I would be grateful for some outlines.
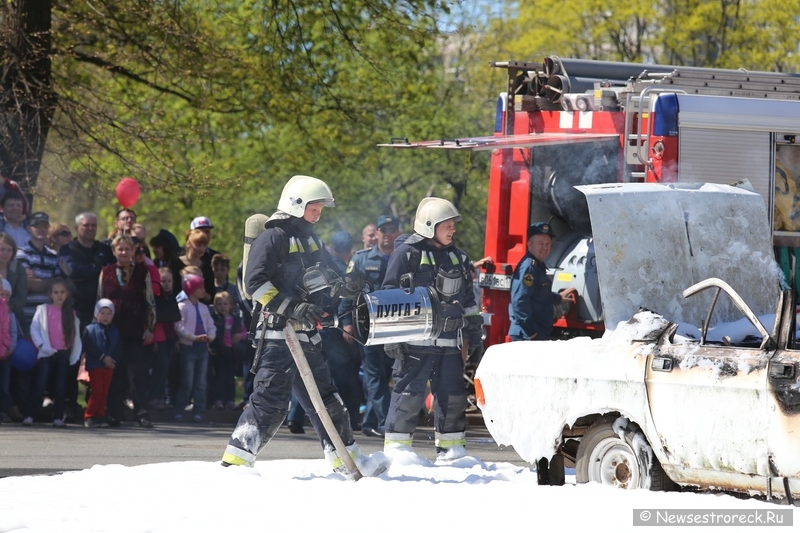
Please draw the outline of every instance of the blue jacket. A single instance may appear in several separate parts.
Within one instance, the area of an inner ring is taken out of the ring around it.
[[[368,281],[372,283],[374,290],[380,290],[385,276],[387,265],[387,262],[377,245],[369,249],[357,250],[346,268],[346,273],[355,272],[359,272],[363,273]],[[340,302],[338,313],[342,315],[341,320],[342,325],[348,325],[352,323],[352,316],[348,313],[352,308],[354,304],[352,300],[344,299]]]
[[[122,356],[122,346],[118,329],[112,324],[104,326],[95,321],[87,326],[81,338],[83,349],[85,356],[85,367],[87,371],[100,368],[105,368],[104,358],[109,356],[119,363]]]
[[[554,314],[554,305],[561,302],[561,295],[552,291],[552,280],[547,276],[546,265],[542,262],[535,259],[530,253],[526,253],[514,271],[511,284],[511,302],[509,306],[509,313],[511,321],[509,336],[529,338],[532,334],[536,334],[535,340],[549,340],[553,328]]]

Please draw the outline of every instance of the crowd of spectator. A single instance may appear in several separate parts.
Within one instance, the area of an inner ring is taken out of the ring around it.
[[[98,239],[98,216],[88,211],[76,215],[73,226],[52,221],[46,212],[29,212],[26,198],[17,190],[5,190],[0,203],[0,423],[51,423],[55,428],[77,423],[91,428],[117,426],[133,415],[134,423],[149,429],[155,411],[164,411],[175,421],[204,422],[207,409],[236,411],[246,408],[253,381],[249,371],[255,351],[246,335],[250,322],[250,306],[241,299],[228,257],[210,247],[214,225],[207,216],[193,218],[181,238],[162,228],[148,240],[148,227],[137,222],[136,212],[129,208],[119,210],[107,239]],[[343,399],[350,411],[354,430],[360,429],[358,414],[365,402],[360,375],[361,356],[359,347],[339,331],[326,332],[327,359]],[[331,253],[343,273],[354,253],[352,235],[340,231],[332,240]],[[288,420],[292,433],[303,433],[304,412],[295,404]],[[376,226],[371,224],[361,231],[364,248],[377,246]],[[243,394],[236,398],[236,375],[242,377]]]

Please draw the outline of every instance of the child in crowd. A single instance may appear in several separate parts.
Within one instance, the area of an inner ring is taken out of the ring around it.
[[[158,325],[163,328],[164,339],[157,342],[157,349],[152,367],[150,396],[152,407],[156,409],[167,409],[167,379],[174,354],[177,350],[177,338],[174,327],[174,317],[172,323],[166,318],[174,311],[178,315],[180,314],[173,290],[174,285],[172,272],[169,267],[162,267],[158,269],[161,280],[161,289],[164,303],[161,309],[157,301],[157,315]],[[170,387],[170,397],[174,398],[178,388],[180,378],[178,373],[177,383]],[[166,309],[167,305],[171,309]]]
[[[236,362],[234,348],[242,337],[243,331],[241,318],[233,312],[234,304],[232,297],[227,291],[215,293],[214,302],[214,312],[212,316],[218,334],[211,346],[211,363],[214,368],[214,381],[211,390],[215,401],[212,409],[235,409],[236,405],[234,401],[235,389],[235,378]]]
[[[9,311],[7,302],[11,295],[11,286],[9,281],[2,277],[2,290],[0,290],[0,422],[12,422],[8,414],[12,407],[12,400],[10,392],[11,362],[11,355],[15,349],[17,336],[15,315]]]
[[[31,335],[34,345],[38,351],[38,359],[33,393],[28,398],[23,424],[31,426],[35,412],[41,404],[42,399],[51,371],[55,377],[53,413],[53,427],[65,427],[64,415],[68,372],[69,366],[77,363],[83,350],[79,335],[79,321],[73,310],[66,281],[61,278],[55,278],[50,283],[48,294],[50,303],[37,306],[31,326]]]
[[[208,344],[216,338],[216,328],[208,310],[208,306],[200,301],[206,295],[203,278],[192,274],[184,276],[182,287],[187,299],[179,303],[182,319],[174,324],[180,345],[181,383],[174,406],[175,421],[183,421],[183,412],[191,397],[193,401],[193,421],[202,423],[206,400],[208,353]]]
[[[181,271],[181,287],[187,275],[193,275],[199,277],[203,279],[202,271],[199,267],[191,266],[185,266]],[[176,295],[176,299],[179,303],[187,299],[187,296],[184,290],[183,290]]]
[[[121,358],[122,346],[118,329],[112,322],[115,311],[114,303],[103,297],[95,304],[94,313],[94,322],[87,326],[81,338],[85,356],[85,367],[90,376],[91,392],[84,415],[84,427],[109,427],[105,417],[107,397],[116,362]]]

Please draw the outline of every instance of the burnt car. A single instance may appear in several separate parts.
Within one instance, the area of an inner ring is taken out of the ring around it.
[[[791,291],[781,291],[771,255],[766,210],[745,193],[715,189],[714,203],[703,197],[686,200],[685,190],[675,197],[681,220],[666,234],[633,236],[641,247],[619,246],[623,235],[615,209],[607,210],[595,237],[604,310],[615,314],[615,320],[605,322],[609,331],[602,339],[575,338],[567,341],[519,342],[490,346],[477,371],[478,402],[490,433],[498,444],[510,445],[529,463],[560,456],[575,466],[577,482],[593,481],[622,488],[667,489],[678,486],[728,490],[789,499],[800,491],[800,351],[797,347],[795,309]],[[720,228],[712,223],[719,207],[730,216],[741,216],[745,204],[755,209],[739,223],[748,226],[750,235],[737,237],[738,229],[716,237],[707,230]],[[629,275],[637,254],[645,254],[644,266]],[[738,290],[722,279],[707,275],[715,271],[735,280]],[[624,199],[601,196],[606,207]],[[731,249],[742,250],[733,262]],[[640,286],[631,281],[637,277],[647,282]],[[712,211],[698,217],[696,209]],[[660,269],[646,269],[648,261]],[[629,309],[628,320],[618,318]]]

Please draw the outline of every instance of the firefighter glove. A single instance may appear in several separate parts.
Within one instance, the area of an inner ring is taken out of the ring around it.
[[[482,344],[483,328],[483,318],[479,315],[471,315],[466,317],[466,331],[470,352],[472,351],[475,346]]]
[[[407,347],[405,343],[389,343],[384,345],[384,348],[386,355],[401,362],[403,362],[407,354]]]
[[[341,298],[354,299],[363,291],[366,285],[366,278],[362,272],[355,271],[344,275],[342,278],[339,290],[339,295]]]
[[[316,328],[317,323],[323,319],[324,313],[321,307],[311,303],[305,302],[300,302],[287,314],[287,318],[295,320],[303,324],[305,330],[311,330]]]

